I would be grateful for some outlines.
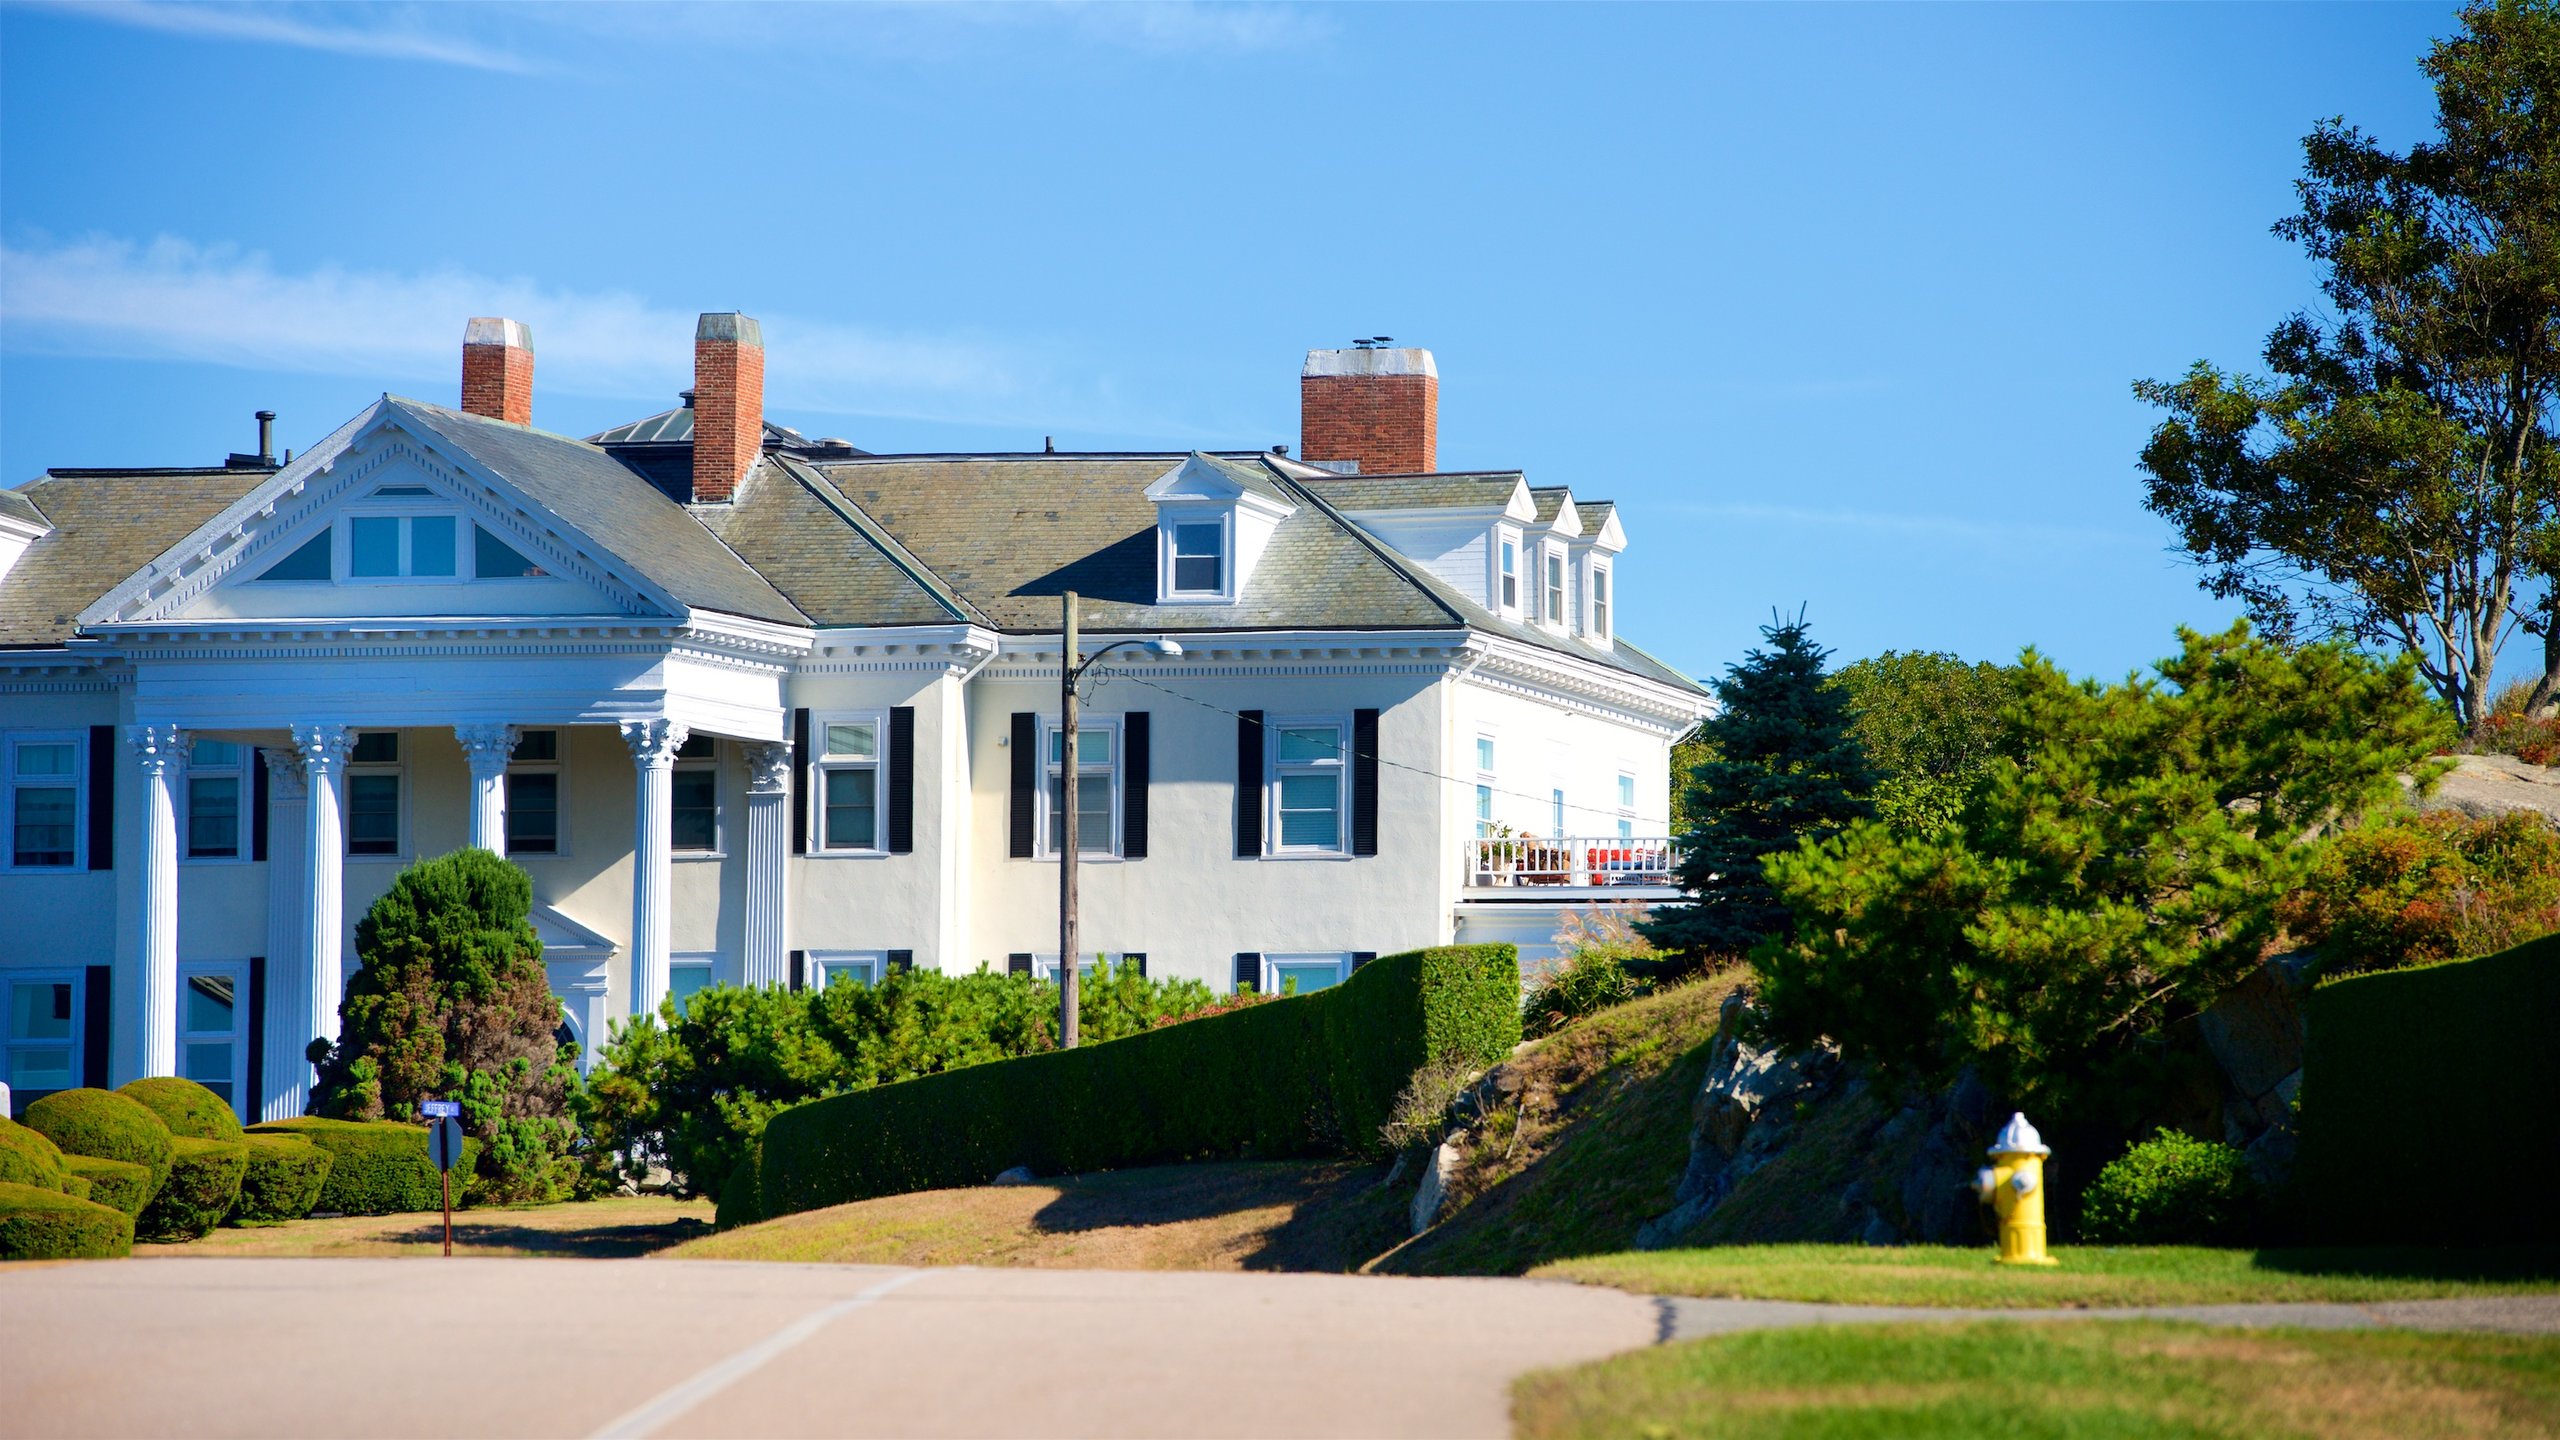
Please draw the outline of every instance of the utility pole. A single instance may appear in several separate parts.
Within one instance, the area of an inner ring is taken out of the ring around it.
[[[1059,857],[1059,922],[1060,1048],[1073,1049],[1080,1043],[1080,969],[1078,958],[1079,764],[1079,683],[1084,672],[1107,653],[1123,646],[1141,646],[1159,658],[1174,658],[1184,653],[1178,643],[1162,637],[1149,641],[1121,638],[1103,646],[1092,656],[1079,661],[1080,639],[1075,591],[1064,593],[1062,621],[1060,757],[1062,784],[1052,830]]]

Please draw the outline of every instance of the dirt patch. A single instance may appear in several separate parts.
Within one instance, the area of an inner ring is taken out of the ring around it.
[[[706,1201],[642,1196],[517,1209],[475,1209],[454,1215],[453,1236],[456,1254],[575,1258],[626,1258],[648,1254],[709,1233],[713,1207]],[[222,1229],[186,1245],[136,1245],[133,1255],[152,1258],[442,1255],[443,1229],[441,1214],[361,1216]]]

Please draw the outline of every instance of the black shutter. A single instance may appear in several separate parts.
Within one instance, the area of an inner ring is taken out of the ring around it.
[[[112,968],[105,965],[86,966],[85,1009],[83,1032],[83,1084],[91,1088],[107,1088],[109,1081],[109,1053],[111,1036]]]
[[[1142,979],[1147,975],[1146,955],[1142,952],[1124,952],[1120,958],[1122,962],[1133,966],[1138,977]]]
[[[250,1124],[263,1118],[266,999],[266,957],[256,956],[249,959],[248,982],[248,1028],[246,1050],[247,1094],[243,1098]]]
[[[1262,710],[1239,712],[1235,804],[1235,853],[1238,858],[1259,858],[1263,852],[1264,781],[1263,776],[1264,728]]]
[[[795,992],[804,990],[806,980],[806,956],[804,950],[795,949],[788,951],[789,979],[789,988]]]
[[[115,758],[115,726],[103,725],[89,728],[87,829],[88,867],[91,871],[111,870],[114,862]]]
[[[1008,954],[1007,960],[1008,974],[1029,976],[1033,973],[1033,956],[1026,952]]]
[[[1029,712],[1014,712],[1011,717],[1009,744],[1011,749],[1011,789],[1009,819],[1009,854],[1011,858],[1031,858],[1034,854],[1035,824],[1035,801],[1040,765],[1036,716]]]
[[[1128,712],[1123,718],[1123,858],[1146,858],[1148,852],[1148,802],[1151,773],[1151,717],[1149,712]]]
[[[893,707],[889,713],[887,851],[898,854],[911,853],[913,849],[915,712],[913,707]]]
[[[913,971],[914,966],[912,950],[891,950],[886,953],[886,973],[892,975],[909,973]]]
[[[792,733],[792,770],[786,785],[786,793],[791,809],[791,853],[795,855],[807,854],[809,806],[802,792],[809,761],[809,711],[803,707],[793,710]],[[794,989],[800,988],[795,972]]]
[[[1258,952],[1238,952],[1234,955],[1233,986],[1236,991],[1259,990],[1261,983],[1262,955]]]
[[[1376,952],[1353,952],[1351,959],[1351,969],[1355,972],[1378,957]]]
[[[1356,856],[1375,856],[1378,852],[1379,710],[1359,709],[1354,712],[1353,736],[1352,813],[1352,853]]]
[[[250,757],[252,777],[251,804],[253,810],[252,827],[252,859],[259,863],[269,859],[269,830],[270,778],[262,749],[252,749]]]

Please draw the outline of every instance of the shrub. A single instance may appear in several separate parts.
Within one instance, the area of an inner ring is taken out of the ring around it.
[[[114,1257],[128,1254],[133,1241],[134,1221],[122,1212],[54,1190],[0,1181],[0,1261]]]
[[[262,1124],[249,1130],[251,1135],[282,1135],[297,1138],[331,1153],[331,1164],[312,1210],[353,1215],[391,1214],[440,1209],[442,1202],[439,1174],[428,1157],[425,1128],[396,1121],[357,1122],[305,1117]],[[459,1175],[467,1175],[477,1157],[478,1141],[467,1140]],[[462,1185],[455,1186],[457,1205],[467,1197]]]
[[[46,1189],[63,1190],[64,1158],[59,1148],[47,1136],[0,1115],[0,1183],[22,1184]]]
[[[728,1178],[722,1189],[716,1208],[715,1225],[720,1231],[757,1223],[764,1219],[758,1173],[761,1155],[758,1147],[751,1147],[749,1152]]]
[[[2282,914],[2288,931],[2317,949],[2324,977],[2486,955],[2560,929],[2560,833],[2537,813],[2520,811],[2480,820],[2449,813],[2404,815],[2346,831],[2325,846],[2303,887],[2287,898]]]
[[[173,1158],[172,1133],[156,1113],[129,1097],[106,1090],[83,1088],[55,1092],[32,1103],[25,1111],[25,1124],[45,1134],[64,1152],[125,1161],[143,1166],[150,1174],[152,1191],[166,1181]]]
[[[2560,1044],[2560,935],[2481,958],[2335,980],[2307,996],[2299,1155],[2293,1179],[2311,1241],[2324,1244],[2549,1245],[2560,1241],[2560,1107]]]
[[[117,1210],[129,1217],[138,1217],[152,1198],[154,1187],[151,1171],[140,1164],[98,1157],[67,1155],[62,1162],[66,1173],[85,1180],[89,1187],[88,1199]]]
[[[237,1201],[225,1219],[227,1224],[302,1219],[317,1207],[333,1162],[332,1152],[298,1138],[283,1134],[255,1133],[246,1135],[247,1162]]]
[[[1414,1072],[1437,1058],[1493,1064],[1520,1039],[1516,954],[1509,945],[1450,947],[1381,958],[1330,989],[1061,1052],[1052,1051],[814,1101],[782,1111],[765,1127],[758,1179],[763,1213],[778,1215],[867,1197],[982,1182],[1018,1164],[1046,1174],[1245,1155],[1269,1158],[1373,1151],[1395,1101]]]
[[[1524,1033],[1532,1038],[1545,1036],[1584,1016],[1636,998],[1639,987],[1620,956],[1605,950],[1594,950],[1569,959],[1530,991],[1524,1005]]]
[[[173,1140],[173,1161],[169,1175],[135,1221],[135,1238],[158,1243],[185,1243],[210,1233],[230,1211],[238,1199],[248,1159],[247,1146],[238,1140],[209,1140],[180,1135]]]
[[[2081,1197],[2080,1236],[2087,1243],[2225,1245],[2246,1243],[2253,1238],[2259,1220],[2260,1196],[2241,1152],[2231,1146],[2193,1138],[2163,1127],[2153,1139],[2139,1143],[2102,1169]]]
[[[174,1136],[202,1139],[238,1141],[244,1130],[229,1103],[196,1081],[175,1077],[152,1077],[133,1080],[116,1091],[158,1114]]]

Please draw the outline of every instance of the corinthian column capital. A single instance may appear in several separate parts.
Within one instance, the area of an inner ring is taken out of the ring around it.
[[[270,797],[277,802],[291,804],[306,801],[308,792],[305,771],[299,754],[294,751],[261,747],[259,752],[268,774]]]
[[[516,726],[499,723],[475,723],[455,726],[455,732],[475,780],[487,780],[503,774],[521,738],[521,731]]]
[[[147,724],[126,727],[125,739],[147,774],[161,775],[182,762],[191,740],[190,733],[173,724]]]
[[[743,748],[749,775],[748,793],[752,795],[767,794],[781,794],[787,791],[792,765],[791,747],[785,744],[772,742],[747,743]]]
[[[644,768],[661,768],[670,764],[675,754],[690,737],[689,727],[681,722],[661,718],[646,720],[627,720],[620,722],[620,730],[637,766]]]
[[[342,769],[354,747],[355,735],[351,728],[342,724],[309,724],[290,727],[294,748],[311,776],[336,772]]]

